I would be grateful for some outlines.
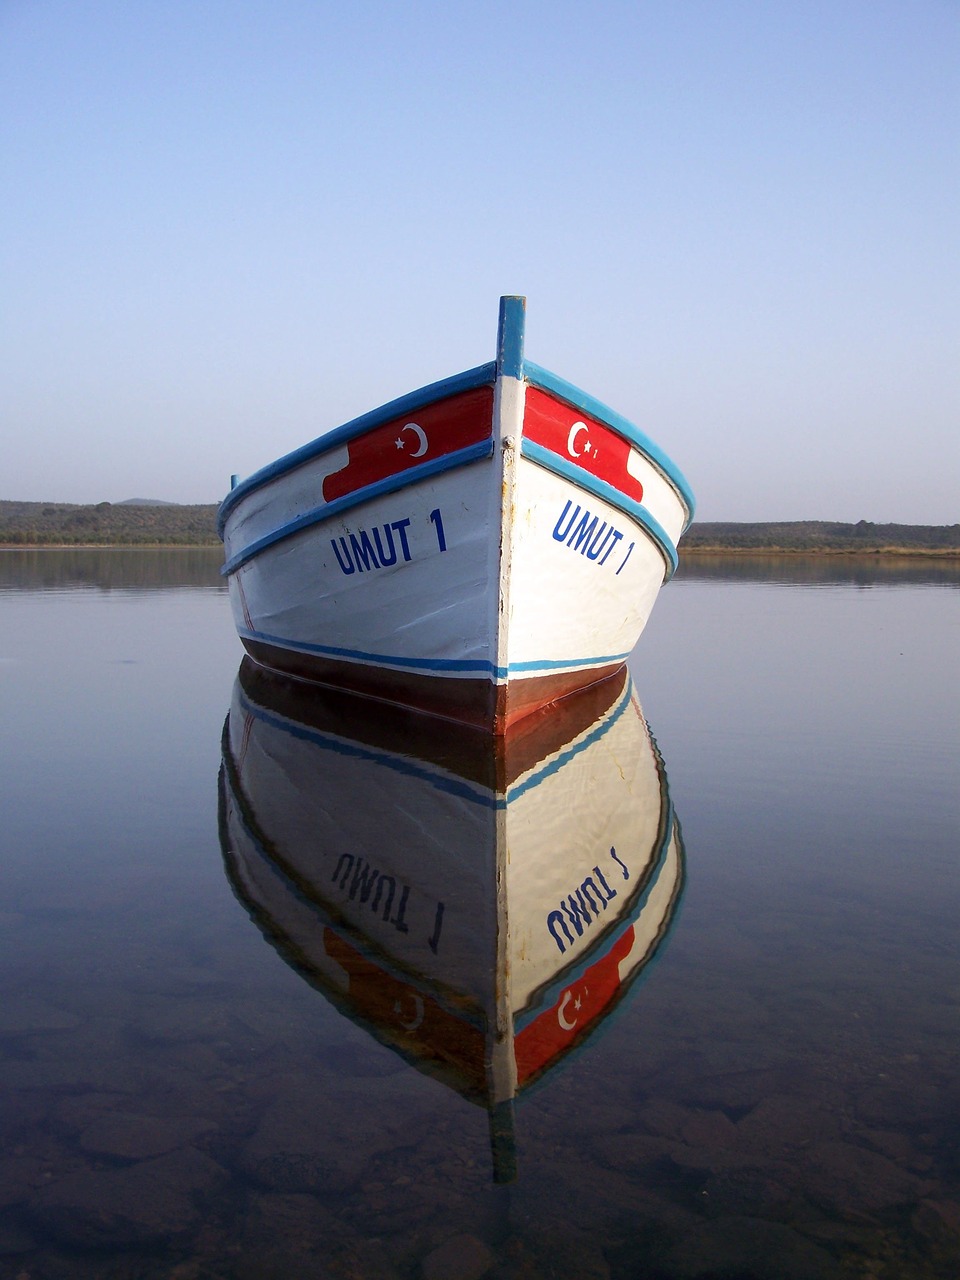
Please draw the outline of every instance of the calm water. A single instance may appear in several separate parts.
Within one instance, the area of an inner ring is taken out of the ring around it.
[[[289,731],[291,706],[236,683],[241,657],[213,552],[0,552],[0,1278],[119,1277],[429,1277],[750,1278],[956,1277],[960,1255],[960,703],[960,570],[942,565],[691,561],[661,597],[632,663],[635,687],[660,754],[652,784],[649,876],[627,922],[643,953],[628,988],[597,1014],[590,1034],[521,1093],[505,1136],[451,1055],[425,1070],[421,996],[412,971],[384,963],[396,985],[383,1008],[324,975],[316,933],[345,925],[329,897],[319,906],[299,867],[274,868],[288,837],[309,863],[310,823],[338,827],[346,788],[308,759],[300,800],[265,784],[255,817],[270,829],[243,846],[251,814],[229,826],[229,768],[219,788],[224,721],[230,713],[237,753],[256,761],[260,733],[282,731],[297,760],[327,749],[324,729]],[[415,765],[357,796],[355,848],[400,857],[431,748],[419,743]],[[559,852],[600,788],[583,764],[602,737],[585,720],[549,785],[578,799],[573,809],[554,799],[542,820]],[[405,738],[385,721],[360,731],[340,719],[338,767],[381,769]],[[455,742],[431,747],[451,798],[473,804],[484,783]],[[475,831],[448,806],[422,838],[457,859]],[[446,892],[445,939],[472,890]],[[672,855],[664,839],[674,811],[683,834]],[[413,1040],[385,1030],[391,1007]]]

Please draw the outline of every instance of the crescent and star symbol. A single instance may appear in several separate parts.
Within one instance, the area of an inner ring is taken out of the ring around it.
[[[572,425],[568,434],[567,445],[567,450],[571,457],[576,458],[592,452],[593,446],[589,438],[589,428],[583,421],[577,421]],[[581,431],[587,434],[587,438],[582,448],[577,448],[578,437]]]
[[[404,425],[395,441],[396,449],[403,451],[406,447],[403,437],[405,432],[412,431],[417,439],[417,448],[408,455],[412,458],[420,458],[426,453],[428,446],[427,436],[421,427],[412,421]]]
[[[413,1016],[409,1021],[404,1021],[402,1017],[402,1002],[398,998],[394,1003],[393,1010],[398,1016],[399,1025],[409,1031],[415,1030],[421,1025],[424,1015],[424,1005],[422,997],[411,993],[414,1007]]]
[[[580,995],[574,996],[572,991],[568,990],[564,995],[557,1012],[558,1023],[563,1029],[568,1031],[574,1029],[579,1018],[575,1016],[571,1022],[566,1016],[565,1011],[568,1005],[572,1000],[573,1006],[573,1010],[578,1014],[582,1006],[582,1001]]]

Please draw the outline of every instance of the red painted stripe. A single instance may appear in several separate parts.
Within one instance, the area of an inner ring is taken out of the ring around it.
[[[525,437],[616,488],[620,492],[638,502],[644,497],[642,483],[628,472],[627,461],[631,451],[630,443],[610,428],[544,391],[531,386],[527,388],[523,429]]]
[[[562,991],[556,1003],[526,1026],[515,1038],[515,1056],[519,1087],[582,1037],[615,998],[620,986],[619,964],[629,953],[634,943],[635,931],[631,924],[604,956],[587,969],[577,981]]]
[[[445,1009],[435,1000],[415,987],[392,976],[348,943],[328,926],[323,933],[324,950],[348,975],[348,998],[358,1015],[372,1022],[379,1032],[407,1053],[425,1062],[434,1060],[463,1073],[462,1088],[479,1093],[485,1088],[485,1038],[482,1030]]]
[[[329,502],[410,469],[490,438],[492,434],[493,389],[485,386],[458,394],[372,429],[348,443],[348,463],[343,469],[327,476],[323,483],[323,498]]]

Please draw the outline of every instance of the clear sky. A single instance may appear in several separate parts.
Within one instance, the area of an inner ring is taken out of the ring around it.
[[[704,520],[825,519],[949,523],[960,521],[960,11],[957,0],[538,0],[330,2],[311,0],[0,0],[0,497],[76,503],[150,496],[181,502],[219,501],[230,481],[390,397],[493,358],[499,294],[528,296],[527,354],[612,406],[646,430],[688,475]]]

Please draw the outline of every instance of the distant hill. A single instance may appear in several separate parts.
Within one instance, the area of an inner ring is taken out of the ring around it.
[[[0,545],[214,545],[219,543],[216,527],[217,504],[197,505],[132,502],[113,504],[106,502],[90,505],[17,502],[0,500]]]
[[[816,521],[744,523],[722,522],[695,522],[680,541],[681,550],[689,552],[796,552],[873,553],[882,552],[960,554],[960,524],[937,526],[876,523],[862,520],[854,524]]]
[[[122,506],[173,506],[178,504],[159,499],[143,498],[128,498],[116,504]]]

